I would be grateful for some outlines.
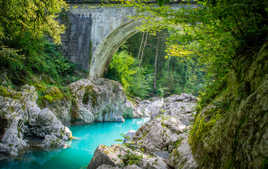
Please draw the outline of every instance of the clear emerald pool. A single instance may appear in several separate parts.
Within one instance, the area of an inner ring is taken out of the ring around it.
[[[102,144],[106,145],[110,145],[118,143],[115,139],[123,139],[122,134],[126,133],[130,130],[137,130],[147,119],[127,119],[124,123],[118,122],[113,122],[95,123],[87,125],[72,126],[70,129],[75,137],[79,137],[81,140],[71,140],[71,147],[66,149],[61,149],[45,152],[47,151],[37,151],[28,153],[23,156],[22,159],[18,160],[0,161],[0,168],[3,169],[85,169],[93,156],[94,152],[98,145]]]

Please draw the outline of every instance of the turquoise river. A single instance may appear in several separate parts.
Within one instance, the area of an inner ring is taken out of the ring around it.
[[[78,140],[72,140],[70,143],[72,147],[65,149],[60,149],[52,151],[37,151],[28,153],[24,155],[21,159],[5,161],[0,161],[0,168],[3,169],[85,169],[93,156],[94,152],[98,145],[102,144],[106,145],[110,145],[118,143],[118,139],[122,139],[122,134],[126,133],[130,130],[137,130],[147,119],[129,119],[122,123],[118,122],[114,122],[94,123],[89,125],[73,126],[70,129],[72,130],[73,136],[81,138]]]

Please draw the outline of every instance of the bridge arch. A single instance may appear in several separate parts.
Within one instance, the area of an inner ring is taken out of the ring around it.
[[[118,49],[123,42],[138,32],[137,26],[141,25],[141,21],[132,20],[128,17],[137,15],[135,8],[129,7],[118,7],[114,6],[110,7],[106,7],[93,5],[88,5],[81,3],[77,4],[70,4],[70,10],[60,18],[60,22],[66,25],[66,30],[62,37],[62,51],[66,58],[73,62],[80,69],[85,70],[89,70],[89,78],[93,79],[102,76],[112,56]],[[171,8],[178,8],[182,5],[176,5]]]
[[[132,20],[121,25],[114,30],[104,39],[102,41],[97,47],[91,60],[89,70],[89,78],[92,79],[98,78],[103,76],[103,74],[113,55],[124,42],[132,36],[139,32],[140,31],[136,28],[141,25],[141,22]]]

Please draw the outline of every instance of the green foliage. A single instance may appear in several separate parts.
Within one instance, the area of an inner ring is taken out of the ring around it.
[[[8,90],[10,89],[1,85],[0,86],[0,96],[14,98],[14,99],[18,99],[22,96],[21,95],[20,93],[14,93]]]
[[[41,107],[46,107],[46,105],[50,104],[57,103],[57,101],[61,101],[65,99],[70,99],[70,95],[68,90],[67,92],[67,89],[61,86],[53,84],[47,84],[43,81],[39,83],[37,83],[31,84],[37,89],[38,95],[39,96],[37,102],[37,104]]]
[[[263,43],[268,32],[267,19],[267,10],[268,3],[261,0],[232,0],[212,1],[207,0],[203,1],[199,1],[199,6],[191,8],[183,7],[178,10],[176,9],[172,9],[168,6],[152,7],[141,2],[137,3],[129,2],[121,2],[127,6],[133,6],[140,12],[147,11],[146,15],[141,13],[133,18],[138,19],[143,21],[144,25],[139,28],[144,31],[156,32],[167,27],[170,33],[167,41],[168,49],[174,49],[174,45],[177,50],[168,50],[168,55],[176,55],[190,51],[197,56],[198,62],[206,66],[207,69],[208,79],[217,81],[219,80],[232,69],[236,69],[238,65],[236,60],[242,50],[247,50],[251,53],[254,48]],[[151,14],[148,18],[148,12]]]
[[[124,50],[114,55],[111,62],[109,66],[109,70],[107,72],[105,76],[108,78],[119,81],[123,86],[124,89],[129,96],[134,96],[144,98],[148,96],[150,91],[150,87],[149,84],[151,80],[149,79],[151,79],[150,75],[145,76],[146,72],[146,69],[139,69],[138,65],[138,61],[135,58],[128,54],[128,52]]]
[[[18,40],[25,39],[25,36],[30,47],[36,40],[41,39],[44,35],[48,35],[54,39],[58,44],[60,41],[60,35],[63,31],[64,27],[58,23],[55,19],[62,10],[63,8],[67,8],[67,5],[64,0],[45,0],[47,1],[41,0],[40,1],[30,0],[25,1],[19,0],[13,0],[9,1],[1,0],[0,2],[1,6],[0,13],[0,39],[4,40],[4,41],[17,47],[16,42]]]
[[[157,0],[158,4],[161,6],[165,4],[165,3],[169,3],[169,0]]]
[[[23,70],[24,67],[23,63],[25,59],[26,58],[22,55],[18,54],[19,52],[19,51],[14,49],[3,46],[0,49],[0,57],[1,55],[0,65],[3,66],[7,67],[10,71],[19,71]]]
[[[152,86],[153,78],[151,73],[146,73],[149,71],[145,69],[147,68],[139,68],[141,69],[136,68],[138,69],[136,74],[134,76],[132,82],[132,84],[129,90],[132,96],[134,96],[142,98],[148,98],[150,95],[152,91]]]
[[[189,139],[189,143],[194,146],[193,150],[195,150],[194,144],[195,145],[197,145],[197,142],[201,140],[204,140],[205,138],[206,137],[212,133],[210,133],[212,126],[213,128],[218,120],[222,119],[222,115],[218,113],[213,112],[213,111],[217,110],[212,108],[209,112],[211,113],[206,115],[200,114],[198,114],[195,119],[195,122],[190,132]],[[209,116],[209,121],[208,119]]]
[[[133,118],[133,109],[131,108],[126,108],[123,113],[123,117],[126,119],[129,118]]]
[[[160,73],[160,76],[158,80],[158,92],[160,96],[161,94],[165,96],[176,93],[179,94],[184,92],[185,93],[191,93],[197,96],[200,90],[203,86],[205,82],[205,72],[201,70],[204,66],[199,65],[196,60],[196,57],[188,58],[173,57],[169,57],[169,58],[165,60],[164,64]]]
[[[1,79],[0,84],[9,86],[15,88],[28,84],[36,86],[40,97],[44,100],[51,102],[57,97],[51,93],[46,95],[46,90],[52,86],[57,86],[58,88],[62,88],[61,86],[69,83],[81,77],[75,73],[73,64],[66,60],[58,50],[58,46],[47,40],[50,39],[57,43],[60,43],[60,35],[64,30],[64,26],[59,24],[56,19],[61,11],[67,8],[67,5],[64,0],[52,0],[42,1],[27,0],[29,1],[16,0],[8,1],[0,0],[0,51],[0,63]],[[61,95],[56,96],[61,98]]]
[[[132,56],[131,56],[125,51],[123,51],[119,53],[114,55],[112,60],[110,64],[110,67],[114,73],[116,78],[119,78],[116,80],[119,80],[122,84],[125,90],[128,91],[128,89],[130,86],[131,76],[135,74],[136,72],[136,70],[130,68],[130,66],[134,64],[135,60]]]
[[[82,102],[84,104],[88,104],[89,100],[91,100],[93,108],[94,107],[97,105],[97,97],[96,93],[93,88],[92,86],[87,86],[85,89],[85,93],[83,97]]]
[[[35,76],[41,76],[42,80],[46,81],[46,83],[51,83],[66,84],[78,79],[80,75],[76,77],[75,74],[75,65],[66,60],[58,50],[57,46],[45,40],[41,40],[34,46],[29,46],[24,48],[30,48],[26,50],[29,51],[27,57],[24,56],[27,54],[20,54],[20,51],[12,48],[2,46],[0,49],[0,66],[1,66],[0,70],[3,72],[7,72],[9,78],[13,84],[19,86],[28,83],[33,83],[39,80],[35,80]]]
[[[143,157],[142,155],[135,154],[130,152],[126,152],[128,153],[122,157],[123,163],[124,161],[124,166],[132,165],[137,164],[135,165],[139,164]]]
[[[128,79],[128,90],[126,90],[130,96],[137,96],[141,98],[146,98],[154,96],[167,96],[174,93],[179,94],[183,92],[192,93],[196,96],[202,86],[203,88],[205,71],[203,70],[205,66],[198,63],[198,56],[194,55],[187,57],[167,56],[165,45],[166,40],[165,39],[170,33],[166,31],[163,31],[157,34],[159,37],[153,35],[149,35],[147,39],[147,44],[143,51],[143,56],[139,57],[140,43],[136,43],[142,41],[143,33],[139,33],[128,40],[120,49],[127,53],[126,50],[130,53],[132,53],[134,57],[131,58],[131,61],[125,58],[120,60],[116,54],[112,61],[106,77],[116,80],[120,81],[123,85],[125,89],[125,85],[121,82],[125,80],[120,80],[116,74],[116,69],[121,69],[117,71],[120,71],[124,74],[124,79]],[[157,71],[156,88],[154,88],[154,74],[155,54],[157,46],[157,39],[160,38],[159,54],[157,66]],[[124,66],[128,69],[134,70],[137,73],[130,74],[126,71],[122,71],[121,70],[125,69]],[[135,60],[133,63],[133,58]],[[127,63],[132,63],[128,65]]]
[[[201,110],[215,99],[215,97],[219,95],[226,87],[226,80],[224,79],[220,79],[222,80],[214,81],[213,81],[209,83],[200,91],[199,95],[200,99],[198,103],[198,109],[196,110],[200,111]]]
[[[28,84],[35,86],[39,94],[38,103],[40,106],[44,106],[65,98],[69,97],[69,92],[62,86],[82,77],[74,71],[75,66],[65,59],[58,49],[58,46],[51,42],[52,39],[56,43],[60,43],[60,35],[64,30],[64,26],[59,24],[56,19],[61,11],[67,8],[67,6],[64,0],[53,0],[39,1],[29,0],[25,1],[19,0],[14,0],[8,1],[0,0],[0,53],[0,69],[1,73],[0,80],[0,85],[16,89],[23,85]],[[11,97],[3,87],[1,91],[3,95]]]
[[[72,82],[84,76],[82,72],[78,74],[75,70],[75,65],[66,60],[58,50],[56,45],[45,40],[38,41],[38,45],[26,47],[31,51],[27,57],[24,55],[20,54],[21,51],[12,48],[4,47],[0,48],[0,71],[3,73],[0,77],[0,84],[16,89],[25,84],[29,84],[35,86],[38,92],[39,96],[37,102],[41,107],[45,107],[48,104],[50,104],[62,99],[70,97],[69,91],[63,86]]]
[[[183,139],[181,138],[178,139],[178,140],[174,142],[174,148],[175,146],[174,150],[176,151],[176,150],[181,144]]]
[[[118,142],[122,143],[124,141],[121,139],[115,139],[116,142]]]

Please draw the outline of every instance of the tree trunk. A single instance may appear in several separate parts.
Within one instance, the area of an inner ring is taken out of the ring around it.
[[[160,38],[159,33],[157,33],[157,42],[156,49],[155,58],[154,69],[155,67],[154,76],[154,88],[156,91],[157,85],[157,80],[158,66],[158,60],[159,52]]]
[[[168,79],[170,79],[170,64],[171,56],[169,56],[168,59],[167,63],[168,61]]]
[[[143,44],[145,33],[144,31],[142,34],[142,37],[139,50],[138,55],[138,60],[140,60],[140,57]]]
[[[148,37],[149,33],[147,32],[146,31],[145,38],[142,50],[141,51],[140,61],[139,66],[140,67],[142,63],[144,54],[144,50],[147,44]]]

